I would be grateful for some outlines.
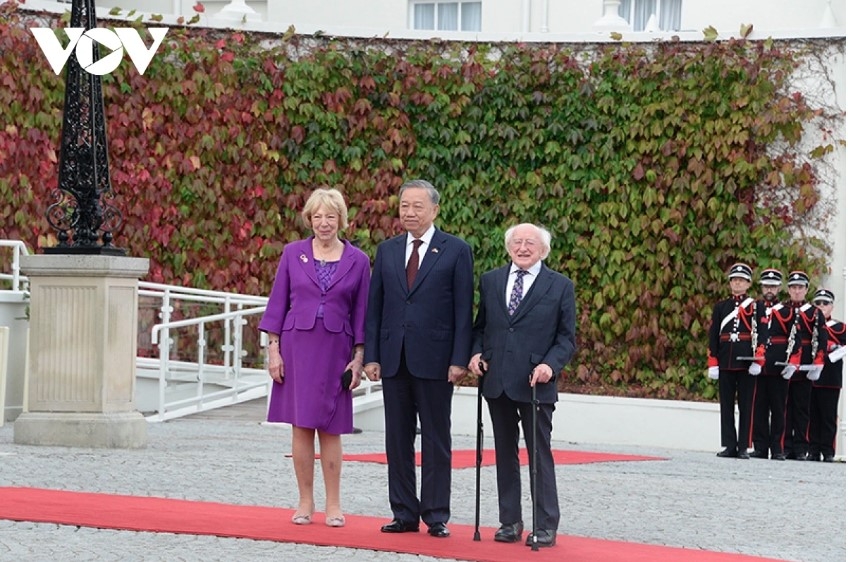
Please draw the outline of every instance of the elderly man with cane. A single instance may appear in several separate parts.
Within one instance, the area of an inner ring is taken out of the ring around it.
[[[521,507],[521,480],[519,458],[519,423],[523,431],[527,449],[534,452],[529,458],[532,479],[533,528],[525,543],[534,548],[555,546],[560,517],[553,458],[551,450],[552,418],[557,398],[556,378],[576,350],[574,285],[571,280],[541,263],[550,254],[551,234],[544,228],[530,224],[520,224],[507,229],[505,243],[511,262],[507,265],[485,273],[480,280],[480,300],[473,333],[472,357],[467,367],[478,377],[487,372],[482,381],[482,394],[486,399],[492,422],[495,445],[500,527],[494,535],[495,542],[521,542],[524,526]]]

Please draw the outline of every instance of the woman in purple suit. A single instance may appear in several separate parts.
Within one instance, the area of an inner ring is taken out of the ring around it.
[[[269,372],[274,382],[268,412],[268,421],[290,423],[292,427],[292,454],[299,493],[299,505],[291,521],[296,524],[310,524],[315,507],[313,492],[316,432],[320,443],[321,463],[326,491],[325,524],[332,527],[341,527],[345,522],[340,503],[340,480],[342,456],[341,434],[353,432],[352,391],[361,381],[366,310],[370,277],[370,261],[364,253],[339,237],[339,230],[348,227],[347,207],[341,193],[334,189],[316,189],[307,201],[301,216],[314,233],[309,238],[285,245],[267,308],[258,328],[269,334],[268,355]],[[352,370],[352,379],[348,388],[342,388],[342,373]]]

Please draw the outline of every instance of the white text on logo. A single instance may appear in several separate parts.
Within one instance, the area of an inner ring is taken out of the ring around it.
[[[105,75],[115,70],[122,60],[125,49],[139,74],[143,75],[167,33],[168,28],[149,28],[148,30],[154,41],[149,50],[135,28],[117,28],[113,30],[102,28],[94,28],[87,30],[83,28],[65,28],[64,30],[70,41],[64,49],[51,28],[32,28],[30,29],[53,70],[57,75],[62,71],[73,50],[82,69],[93,75]],[[112,52],[96,61],[93,60],[93,47],[96,42]]]

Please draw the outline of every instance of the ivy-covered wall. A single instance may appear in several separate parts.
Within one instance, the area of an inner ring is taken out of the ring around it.
[[[819,217],[828,215],[818,170],[822,159],[834,148],[833,117],[827,108],[813,107],[789,79],[810,54],[843,43],[747,41],[601,45],[452,43],[278,35],[172,27],[145,75],[139,76],[128,60],[103,80],[113,189],[126,223],[115,244],[152,261],[148,280],[257,294],[269,292],[282,245],[306,234],[297,217],[311,188],[324,185],[340,187],[350,203],[351,223],[347,236],[373,257],[377,243],[399,232],[396,191],[404,180],[421,176],[433,182],[444,195],[438,225],[472,244],[477,274],[506,262],[502,232],[517,221],[545,224],[555,236],[548,265],[572,277],[577,287],[579,352],[562,379],[563,390],[677,398],[713,398],[716,389],[704,377],[707,324],[712,304],[726,293],[725,269],[739,259],[760,268],[807,269],[815,280],[825,269],[829,250]],[[65,25],[45,14],[36,21],[7,4],[0,5],[0,237],[25,240],[33,249],[56,244],[43,216],[56,182],[64,79],[51,71],[28,27]],[[822,131],[812,148],[799,145],[805,127]]]

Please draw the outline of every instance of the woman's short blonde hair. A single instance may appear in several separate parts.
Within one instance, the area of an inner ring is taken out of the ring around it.
[[[334,211],[339,215],[339,230],[348,228],[348,210],[343,196],[340,191],[334,188],[318,188],[312,192],[305,204],[301,214],[302,218],[308,227],[311,223],[312,215],[321,207]]]

